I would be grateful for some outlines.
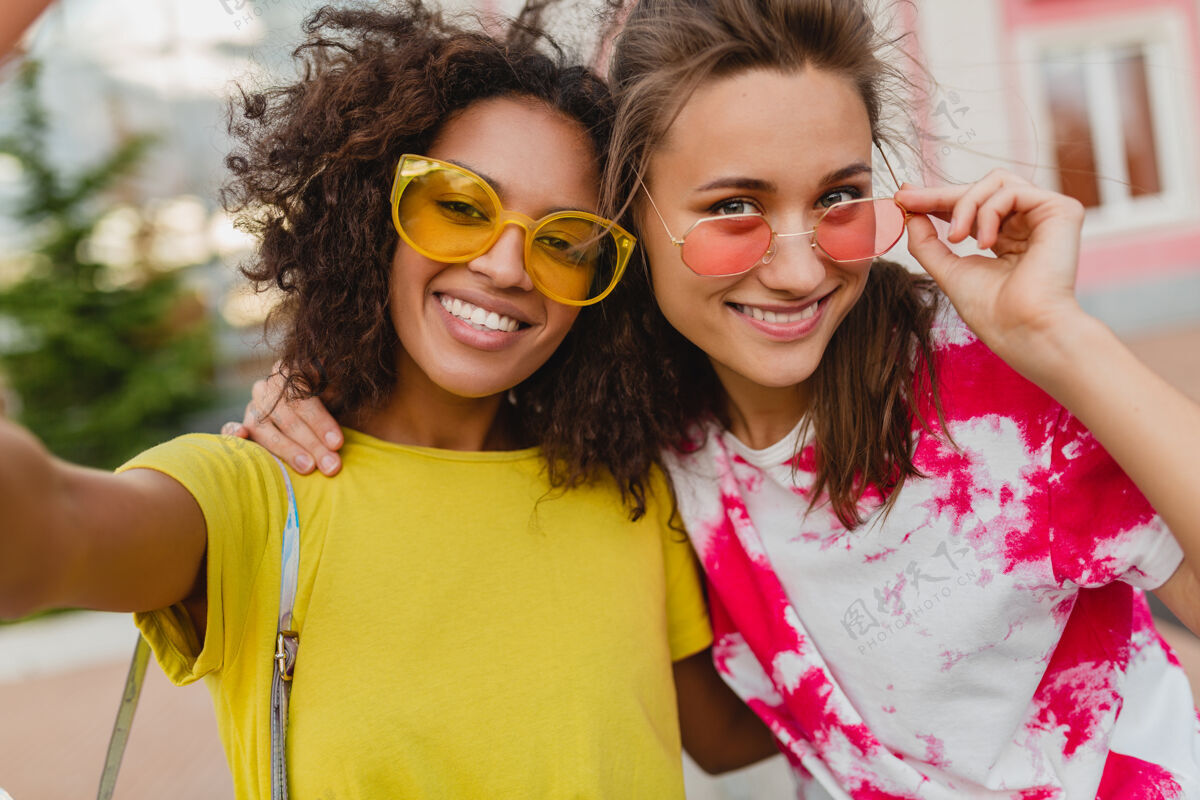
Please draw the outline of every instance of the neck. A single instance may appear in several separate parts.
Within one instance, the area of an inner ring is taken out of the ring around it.
[[[462,397],[448,392],[435,384],[407,358],[401,357],[396,384],[388,401],[378,408],[355,415],[354,425],[365,433],[380,439],[394,443],[462,451],[490,451],[515,449],[522,446],[513,435],[512,414],[504,394],[475,398]]]
[[[791,432],[807,412],[810,404],[810,392],[808,382],[782,387],[766,387],[751,381],[715,362],[713,366],[725,393],[726,409],[730,422],[729,431],[751,449],[764,449],[781,440]]]

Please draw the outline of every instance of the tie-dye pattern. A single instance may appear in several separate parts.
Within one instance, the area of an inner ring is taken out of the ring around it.
[[[1200,798],[1200,730],[1185,676],[1153,627],[1142,591],[1169,578],[1182,557],[1177,544],[1137,489],[1083,427],[1059,405],[1000,361],[949,312],[934,331],[946,431],[954,440],[915,427],[915,465],[927,477],[906,482],[889,514],[881,513],[882,495],[869,490],[860,507],[868,521],[852,532],[840,525],[825,502],[807,510],[815,455],[810,443],[795,454],[795,436],[756,452],[714,426],[702,434],[691,452],[668,456],[681,512],[709,579],[717,666],[730,684],[769,723],[808,797],[893,798]],[[937,422],[936,410],[927,402],[922,417]]]

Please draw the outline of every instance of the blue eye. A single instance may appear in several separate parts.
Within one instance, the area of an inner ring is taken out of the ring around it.
[[[721,201],[709,207],[709,213],[716,215],[751,214],[761,213],[761,211],[752,201],[741,198],[735,198]]]
[[[856,187],[842,187],[823,194],[818,200],[817,205],[823,208],[828,208],[836,204],[858,199],[862,198],[864,194],[862,190]]]

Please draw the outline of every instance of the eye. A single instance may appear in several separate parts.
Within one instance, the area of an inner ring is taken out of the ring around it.
[[[466,222],[488,222],[489,218],[485,210],[481,208],[479,204],[469,198],[461,197],[444,197],[435,201],[438,207],[446,217],[453,221]]]
[[[536,243],[541,247],[557,251],[566,251],[575,246],[573,242],[560,236],[557,236],[552,233],[540,234],[536,239]]]
[[[597,234],[596,226],[591,222],[583,219],[566,216],[557,218],[541,225],[535,230],[534,245],[541,251],[558,262],[579,266],[584,265],[591,259]]]
[[[558,263],[573,267],[592,268],[596,257],[596,248],[587,246],[584,242],[569,233],[552,231],[543,231],[535,238],[534,243],[537,249]]]
[[[821,195],[817,202],[817,206],[824,208],[828,208],[838,203],[848,202],[852,200],[861,199],[864,195],[863,190],[857,187],[841,187]]]
[[[715,215],[752,214],[761,213],[761,209],[756,206],[753,201],[743,198],[730,198],[732,199],[723,200],[709,207],[708,213]]]

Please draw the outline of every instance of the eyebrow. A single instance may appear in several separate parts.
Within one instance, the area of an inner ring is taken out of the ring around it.
[[[476,167],[467,163],[454,159],[445,159],[445,161],[460,167],[468,171],[481,178],[498,194],[502,194],[502,184],[486,173],[480,170]]]
[[[740,176],[718,178],[696,187],[694,191],[700,192],[718,189],[738,189],[757,192],[773,193],[778,191],[778,186],[774,182],[760,179]],[[872,168],[864,162],[856,162],[828,173],[820,180],[819,185],[823,186],[843,181],[861,174],[872,174]]]
[[[696,187],[695,191],[700,192],[718,189],[727,189],[731,188],[770,193],[777,191],[777,185],[770,181],[745,177],[722,177]]]
[[[869,164],[862,162],[856,162],[834,171],[821,178],[821,185],[826,185],[841,182],[853,177],[863,174],[871,175],[873,171]]]
[[[468,164],[452,159],[444,159],[449,163],[455,164],[471,172],[484,180],[493,190],[497,195],[502,197],[504,194],[503,184],[497,181],[482,171]],[[576,212],[582,211],[588,213],[585,209],[569,206],[556,206],[545,210],[545,212],[538,217],[539,219],[554,214],[567,211]]]

